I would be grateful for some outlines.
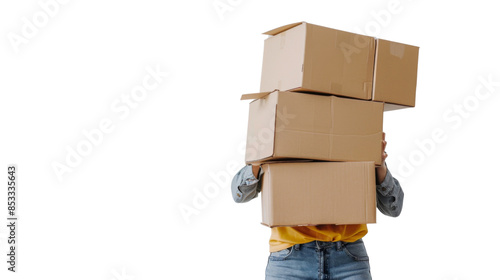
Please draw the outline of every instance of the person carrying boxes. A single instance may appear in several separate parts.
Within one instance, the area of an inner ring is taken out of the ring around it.
[[[277,279],[371,279],[369,260],[362,238],[367,234],[367,224],[335,225],[324,225],[288,227],[271,227],[270,252],[265,273],[268,280]],[[399,216],[403,207],[404,193],[397,179],[392,176],[385,162],[387,155],[385,151],[386,141],[382,139],[382,164],[376,168],[376,189],[377,207],[383,214],[394,217]],[[234,177],[231,186],[232,195],[235,202],[244,203],[256,198],[261,190],[261,169],[259,165],[245,165]]]
[[[367,224],[376,222],[376,208],[386,216],[399,217],[403,206],[404,194],[399,182],[388,169],[385,161],[387,157],[383,120],[384,112],[415,107],[418,58],[418,47],[301,22],[279,27],[265,33],[269,37],[265,40],[260,92],[242,95],[242,100],[254,99],[250,102],[245,160],[246,165],[233,178],[231,188],[233,198],[236,203],[249,202],[261,193],[263,224],[271,228],[270,253],[265,273],[267,279],[371,279],[369,259],[362,239],[367,233]]]

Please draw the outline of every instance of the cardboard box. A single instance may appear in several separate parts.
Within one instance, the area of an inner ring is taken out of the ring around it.
[[[264,92],[276,90],[306,92],[315,92],[375,101],[386,102],[385,111],[415,106],[415,100],[418,59],[418,47],[329,28],[302,22],[280,27],[264,33],[271,36],[265,40],[260,92]]]
[[[367,100],[371,100],[374,62],[375,42],[373,37],[366,36],[319,26],[303,22],[283,26],[263,34],[272,35],[265,41],[260,92],[283,90],[307,92],[317,92],[333,94]]]
[[[373,100],[386,102],[391,104],[386,104],[386,111],[394,109],[405,108],[405,106],[414,107],[415,103],[417,77],[418,59],[419,47],[399,43],[381,39],[377,39],[375,57],[375,64],[373,90]]]
[[[272,227],[281,226],[299,226],[329,224],[363,224],[376,222],[376,193],[375,170],[373,162],[305,162],[301,163],[274,163],[262,165],[263,170],[261,199],[262,203],[262,224]]]
[[[246,155],[245,159],[247,163],[260,162],[288,159],[307,159],[331,161],[374,161],[378,166],[381,162],[381,144],[383,128],[383,103],[338,97],[331,95],[321,95],[304,93],[273,91],[275,92],[244,95],[241,99],[258,98],[250,103],[247,137]]]

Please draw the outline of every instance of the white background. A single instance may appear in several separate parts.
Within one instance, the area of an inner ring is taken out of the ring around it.
[[[264,32],[284,24],[303,21],[419,46],[420,50],[416,108],[387,112],[384,117],[389,167],[402,184],[405,194],[403,215],[395,219],[378,214],[378,222],[369,226],[369,234],[365,237],[374,279],[498,279],[499,248],[498,221],[500,210],[498,181],[500,84],[486,89],[480,79],[500,81],[498,25],[498,10],[488,1],[375,1],[225,1],[118,1],[70,0],[50,7],[51,15],[44,18],[42,5],[49,0],[35,1],[2,1],[0,5],[0,171],[4,186],[0,192],[1,210],[7,207],[7,165],[13,163],[18,165],[18,261],[15,274],[7,271],[7,212],[2,210],[0,233],[0,279],[263,279],[267,261],[270,230],[260,224],[260,200],[235,205],[230,194],[229,179],[244,163],[242,150],[245,144],[248,102],[238,100],[241,94],[259,91]],[[83,131],[94,131],[105,118],[112,122],[113,130],[106,134],[59,180],[53,164],[67,164],[68,151],[87,141]],[[128,96],[148,75],[147,67],[170,73],[125,116],[111,107],[120,103],[121,95]],[[438,142],[430,139],[437,129],[445,140]],[[211,197],[204,201],[198,196],[209,189]],[[181,210],[190,208],[192,214],[183,216]],[[28,30],[29,22],[36,23],[35,29]]]

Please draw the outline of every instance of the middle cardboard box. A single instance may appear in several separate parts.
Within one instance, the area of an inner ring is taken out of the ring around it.
[[[245,160],[247,164],[281,160],[300,159],[331,161],[372,161],[379,166],[381,162],[381,144],[383,128],[383,103],[379,102],[359,100],[328,95],[294,92],[275,91],[270,93],[249,94],[242,96],[242,99],[256,99],[250,103]]]

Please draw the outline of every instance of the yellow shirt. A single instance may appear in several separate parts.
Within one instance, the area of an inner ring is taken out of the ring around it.
[[[353,242],[365,236],[368,232],[366,224],[359,224],[357,225],[327,225],[311,226],[289,227],[277,227],[271,228],[270,248],[270,252],[274,252],[282,250],[297,244],[307,243],[315,240],[322,241],[331,241],[333,242],[338,241]]]

